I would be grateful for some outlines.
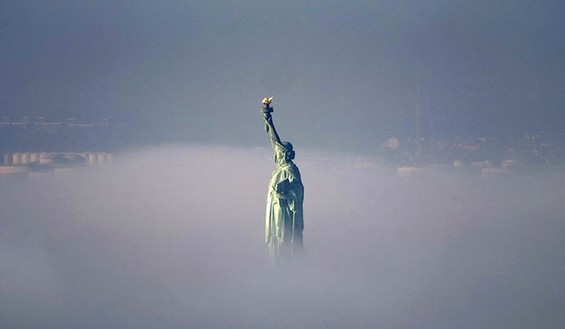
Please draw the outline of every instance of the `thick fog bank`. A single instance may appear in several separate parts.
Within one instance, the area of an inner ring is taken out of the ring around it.
[[[560,328],[565,321],[562,305],[565,301],[565,175],[556,172],[489,178],[443,171],[414,177],[396,177],[391,170],[359,166],[345,156],[297,150],[297,164],[301,170],[306,190],[305,209],[305,245],[308,255],[301,263],[281,269],[271,269],[264,243],[264,212],[267,181],[274,166],[270,150],[188,146],[171,146],[133,152],[119,157],[113,166],[66,170],[38,176],[19,182],[3,182],[0,186],[0,328],[484,328]]]

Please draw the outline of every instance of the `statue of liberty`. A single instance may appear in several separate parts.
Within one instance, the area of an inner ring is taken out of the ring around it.
[[[269,133],[274,152],[274,159],[276,167],[272,174],[269,182],[266,209],[265,236],[273,264],[290,261],[303,253],[303,230],[304,226],[303,215],[303,207],[304,189],[298,167],[293,162],[295,155],[292,144],[286,141],[282,143],[274,125],[272,115],[273,109],[270,105],[272,97],[263,99],[262,111],[266,125],[265,129]]]

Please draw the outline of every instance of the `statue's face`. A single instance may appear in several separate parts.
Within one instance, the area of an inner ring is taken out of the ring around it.
[[[293,151],[287,151],[285,152],[280,152],[275,154],[274,159],[276,163],[287,163],[291,161],[294,157]]]
[[[286,158],[285,153],[279,152],[277,152],[274,157],[275,163],[282,163],[286,162]]]
[[[276,153],[274,157],[275,163],[279,164],[280,163],[287,163],[291,161],[294,157],[294,153],[292,144],[289,142],[284,142],[282,143],[285,148],[284,152],[283,150],[277,152]]]
[[[289,162],[290,158],[289,156],[289,152],[277,152],[275,155],[275,163],[285,163]]]

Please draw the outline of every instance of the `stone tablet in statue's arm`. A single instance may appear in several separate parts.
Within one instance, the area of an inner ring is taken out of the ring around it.
[[[276,184],[276,192],[282,194],[286,194],[290,192],[291,188],[291,184],[289,180],[287,179],[284,180]]]
[[[297,199],[300,193],[299,188],[299,182],[290,178],[288,178],[276,184],[275,189],[278,198],[283,199]]]

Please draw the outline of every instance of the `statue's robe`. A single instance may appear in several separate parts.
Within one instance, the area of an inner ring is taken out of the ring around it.
[[[273,172],[269,184],[266,211],[266,221],[265,226],[266,242],[269,247],[272,256],[276,258],[287,258],[303,250],[302,239],[302,233],[304,228],[303,209],[304,188],[301,179],[300,173],[296,165],[291,160],[285,161],[284,158],[285,148],[281,144],[274,142],[275,156],[277,163],[277,167]],[[285,192],[281,194],[276,191]]]

